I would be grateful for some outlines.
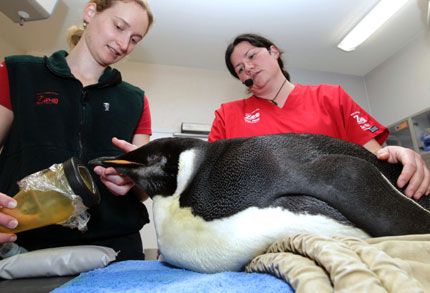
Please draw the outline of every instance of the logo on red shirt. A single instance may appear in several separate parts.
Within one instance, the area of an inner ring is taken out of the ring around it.
[[[373,126],[367,122],[369,121],[364,117],[360,115],[362,114],[358,111],[355,112],[350,115],[350,116],[355,119],[357,123],[363,131],[364,130],[368,130]]]
[[[252,123],[250,124],[256,123],[260,121],[260,109],[258,108],[256,109],[250,113],[245,113],[245,115],[244,119],[246,123]]]
[[[36,93],[36,105],[56,104],[60,103],[59,102],[59,93],[55,92],[48,92],[48,91],[46,92]]]

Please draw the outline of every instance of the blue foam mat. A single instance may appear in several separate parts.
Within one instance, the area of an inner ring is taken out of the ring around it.
[[[173,292],[257,292],[263,293],[269,292],[294,292],[288,283],[271,275],[255,273],[233,272],[225,272],[214,274],[204,274],[172,267],[162,262],[156,261],[125,261],[114,263],[104,268],[98,269],[82,274],[61,286],[53,291],[54,293],[73,292]]]

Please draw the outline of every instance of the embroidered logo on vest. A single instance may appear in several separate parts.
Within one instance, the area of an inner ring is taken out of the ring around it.
[[[55,92],[42,92],[40,93],[36,93],[36,105],[57,104],[59,103],[59,93]]]
[[[245,113],[244,121],[247,123],[252,123],[250,124],[258,123],[260,120],[260,109],[258,108],[249,113]]]
[[[106,112],[110,110],[110,104],[106,102],[102,104],[104,105],[104,111]]]

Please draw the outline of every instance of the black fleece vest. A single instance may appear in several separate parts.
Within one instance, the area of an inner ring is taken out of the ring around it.
[[[108,67],[100,78],[98,84],[85,87],[72,75],[65,59],[66,51],[58,51],[50,57],[12,56],[5,59],[9,78],[11,102],[14,116],[13,124],[0,157],[0,191],[13,197],[18,191],[17,181],[30,174],[50,166],[55,163],[61,163],[73,156],[78,156],[84,163],[98,156],[117,155],[123,153],[110,142],[113,136],[130,142],[143,110],[144,92],[138,88],[122,81],[120,73],[116,70]],[[100,239],[112,238],[138,232],[145,223],[149,222],[146,208],[133,195],[115,196],[109,192],[93,173],[98,185],[102,198],[100,206],[90,209],[91,217],[88,231],[84,233],[57,225],[20,233],[18,238],[21,245],[28,249],[33,249],[51,246],[58,246],[91,243]]]

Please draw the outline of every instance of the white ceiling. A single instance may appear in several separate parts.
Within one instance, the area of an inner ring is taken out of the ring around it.
[[[203,68],[211,70],[225,70],[224,53],[227,44],[238,34],[248,32],[261,34],[273,40],[285,53],[283,58],[286,64],[291,67],[363,76],[391,56],[424,30],[429,29],[427,22],[427,0],[411,0],[391,19],[386,23],[369,39],[355,51],[347,53],[338,49],[336,45],[349,30],[379,1],[377,0],[200,0],[148,0],[155,16],[155,23],[149,33],[130,56],[128,60],[157,64]],[[48,20],[29,22],[21,27],[0,13],[0,38],[24,52],[44,52],[49,53],[57,49],[68,49],[64,38],[66,29],[73,24],[81,24],[83,8],[88,0],[60,0],[53,14]]]

